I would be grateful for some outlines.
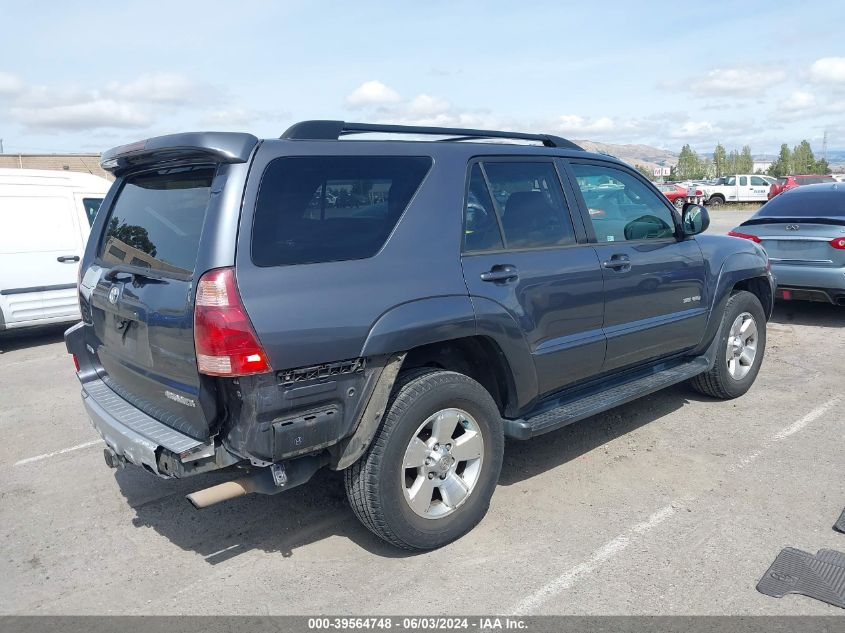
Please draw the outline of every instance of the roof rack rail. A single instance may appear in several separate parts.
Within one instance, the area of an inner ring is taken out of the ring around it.
[[[330,120],[310,120],[297,123],[288,128],[280,138],[295,140],[337,140],[343,136],[362,133],[388,133],[418,135],[437,135],[451,137],[444,140],[455,141],[490,138],[538,141],[547,147],[582,150],[583,148],[569,140],[556,136],[544,134],[532,134],[517,132],[441,127],[359,123]]]

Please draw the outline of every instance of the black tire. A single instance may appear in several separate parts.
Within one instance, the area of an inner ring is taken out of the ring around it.
[[[674,200],[673,205],[674,205],[676,209],[681,210],[684,208],[683,207],[687,200],[684,198],[679,197]]]
[[[392,545],[408,550],[425,550],[440,547],[464,535],[480,522],[486,513],[500,473],[504,446],[504,438],[500,413],[490,393],[477,382],[462,374],[434,369],[411,370],[400,375],[382,424],[365,456],[344,471],[345,488],[354,513],[369,530]],[[483,441],[482,459],[477,481],[468,496],[445,517],[431,519],[415,514],[405,496],[403,480],[405,451],[421,424],[434,414],[447,408],[458,408],[470,414],[479,427]]]
[[[714,195],[709,198],[705,206],[711,207],[715,206],[719,206],[725,203],[725,199],[719,195]]]
[[[712,369],[691,379],[690,385],[702,394],[721,399],[732,399],[745,394],[750,388],[756,378],[763,360],[766,343],[766,319],[764,310],[758,298],[752,292],[740,291],[733,294],[727,302],[718,334],[716,357],[715,363]],[[749,313],[756,323],[757,329],[756,354],[748,373],[739,380],[730,374],[726,357],[728,348],[728,339],[732,324],[742,313]]]

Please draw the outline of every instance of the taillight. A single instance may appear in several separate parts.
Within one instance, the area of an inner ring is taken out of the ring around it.
[[[835,238],[828,243],[834,248],[841,250],[845,250],[845,238]]]
[[[727,235],[740,238],[752,240],[756,243],[761,243],[761,239],[756,236],[734,231],[730,231]]]
[[[694,195],[699,197],[703,195],[703,192],[700,190],[696,190]]]
[[[76,354],[72,354],[71,353],[73,362],[76,372],[80,372],[80,365],[77,357]]]
[[[271,368],[247,315],[236,287],[233,268],[225,268],[208,271],[198,281],[194,317],[194,335],[198,368],[201,374],[219,376],[241,376],[269,372]]]

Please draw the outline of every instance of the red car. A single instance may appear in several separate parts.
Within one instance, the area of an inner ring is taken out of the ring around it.
[[[693,196],[693,194],[689,194],[688,190],[685,188],[675,184],[657,184],[658,188],[676,208],[681,209],[688,198]],[[699,198],[703,195],[703,191],[697,190],[694,193],[694,197]]]
[[[794,175],[781,178],[771,185],[767,196],[769,200],[783,192],[803,185],[816,184],[836,182],[832,175]]]

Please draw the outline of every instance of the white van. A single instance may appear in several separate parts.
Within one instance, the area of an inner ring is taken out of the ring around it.
[[[77,295],[78,268],[94,217],[111,184],[108,180],[94,175],[65,171],[13,169],[0,169],[0,330],[80,320]]]

